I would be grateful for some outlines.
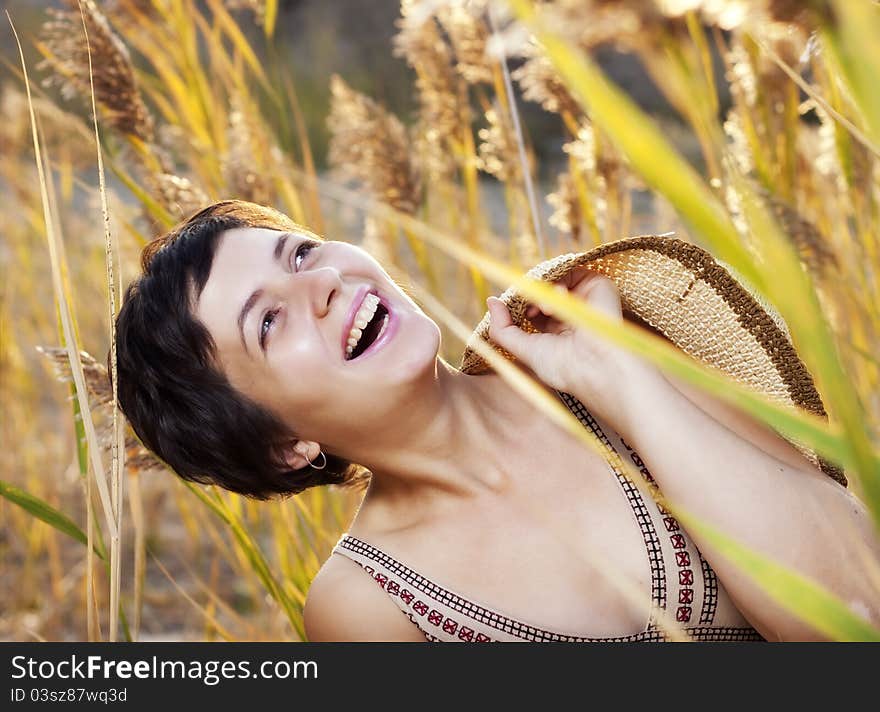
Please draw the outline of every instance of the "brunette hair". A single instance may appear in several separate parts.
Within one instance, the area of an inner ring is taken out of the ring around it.
[[[198,298],[207,282],[221,233],[232,228],[247,227],[303,232],[320,239],[275,209],[231,199],[208,206],[146,245],[141,254],[142,274],[127,287],[116,323],[117,375],[119,405],[140,441],[184,480],[218,486],[257,499],[296,494],[312,486],[362,484],[368,471],[346,459],[325,453],[326,467],[291,470],[284,460],[281,447],[297,437],[275,415],[237,391],[214,365],[216,346],[207,328],[191,314],[191,296]]]

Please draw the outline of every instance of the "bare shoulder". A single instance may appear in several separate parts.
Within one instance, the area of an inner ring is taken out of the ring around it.
[[[350,642],[359,641],[426,642],[425,636],[400,608],[391,600],[386,592],[355,562],[339,554],[333,554],[328,558],[315,577],[309,589],[303,612],[304,623],[308,640],[312,642]]]

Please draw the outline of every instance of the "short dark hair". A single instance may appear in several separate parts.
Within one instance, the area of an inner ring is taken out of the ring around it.
[[[247,227],[304,232],[321,239],[276,210],[249,202],[232,200],[209,205],[145,246],[141,255],[142,274],[127,287],[116,322],[117,376],[119,406],[141,442],[184,480],[215,485],[257,499],[295,494],[315,485],[362,484],[369,471],[345,459],[325,453],[326,468],[291,470],[282,456],[282,447],[296,437],[279,418],[235,389],[215,365],[216,345],[206,327],[191,314],[190,297],[200,295],[208,279],[220,236],[225,230]]]

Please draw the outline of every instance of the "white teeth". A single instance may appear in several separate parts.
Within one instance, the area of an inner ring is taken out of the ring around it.
[[[368,294],[365,298],[354,319],[352,328],[348,337],[346,351],[346,355],[350,356],[362,335],[364,329],[372,318],[380,301],[376,295],[372,294]]]

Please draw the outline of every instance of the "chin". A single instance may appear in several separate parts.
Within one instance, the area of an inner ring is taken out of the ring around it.
[[[388,380],[401,385],[414,382],[433,374],[441,342],[441,332],[437,324],[422,313],[415,318],[408,318],[401,326],[401,330],[398,334],[398,342],[393,350],[389,350],[387,356]]]

